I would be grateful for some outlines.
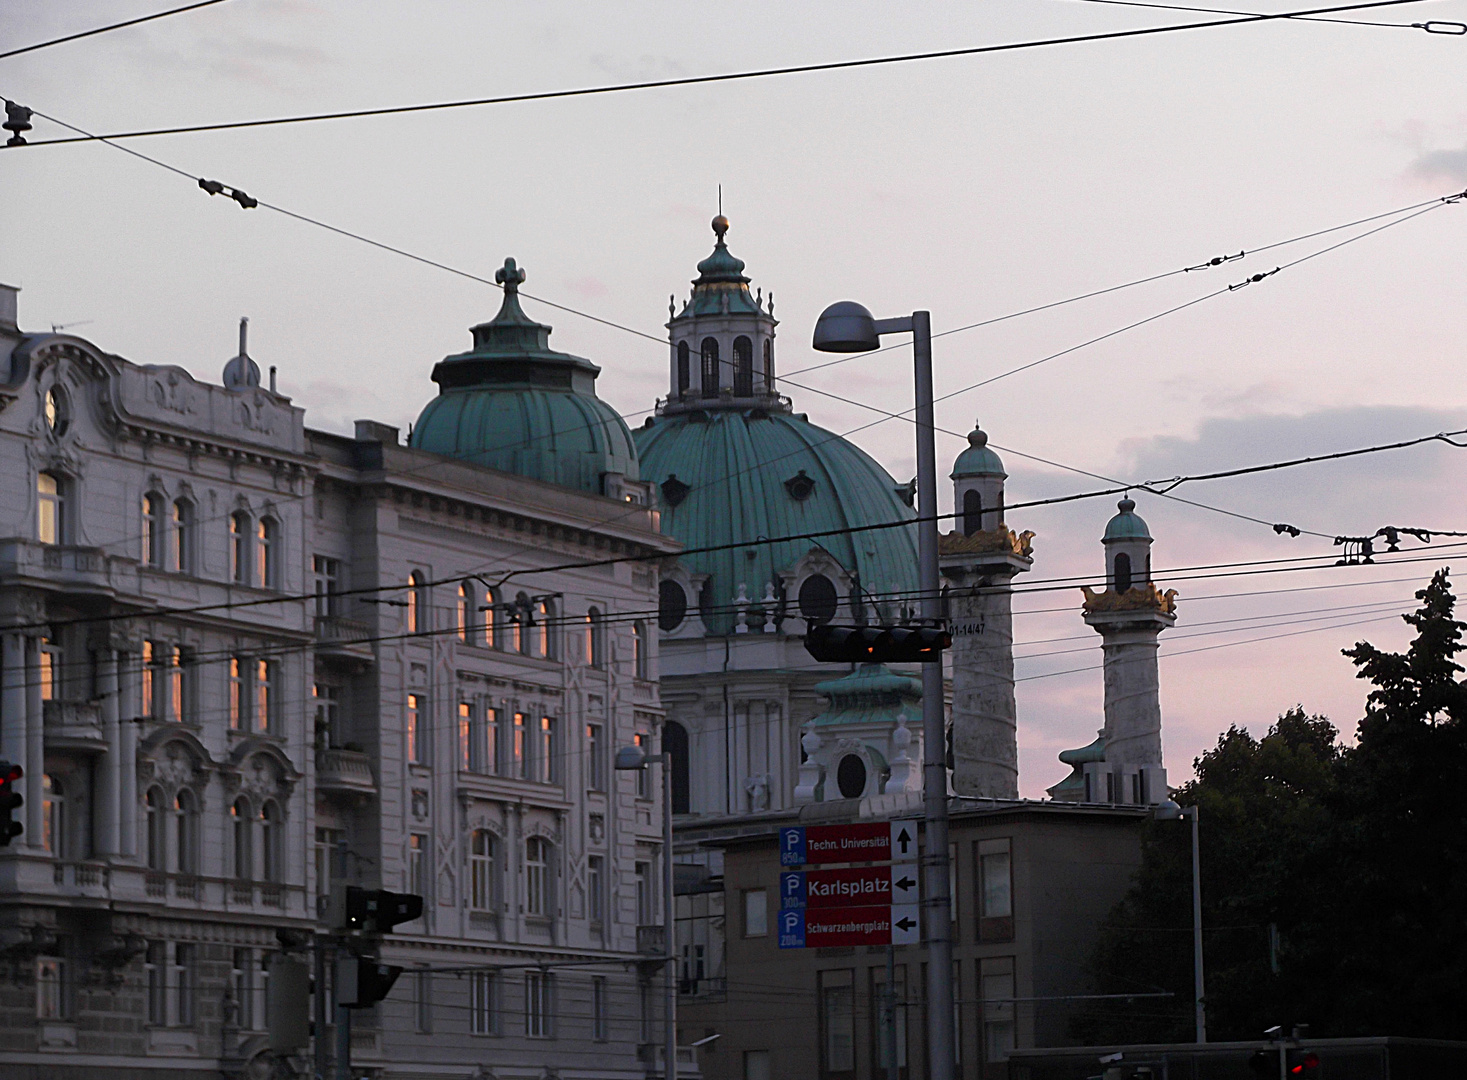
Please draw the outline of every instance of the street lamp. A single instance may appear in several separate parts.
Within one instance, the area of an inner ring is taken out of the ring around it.
[[[653,763],[661,763],[663,778],[663,848],[664,852],[663,885],[665,976],[665,1080],[677,1080],[676,1006],[677,992],[674,947],[674,881],[672,787],[672,755],[664,746],[664,750],[658,754],[648,754],[639,746],[624,746],[617,751],[614,762],[614,770],[627,771],[641,770]]]
[[[1183,808],[1169,798],[1154,807],[1153,815],[1156,821],[1166,821],[1190,818],[1191,824],[1192,886],[1194,965],[1194,998],[1196,1042],[1200,1044],[1207,1042],[1204,1002],[1204,982],[1201,897],[1198,810],[1196,803]]]
[[[929,961],[928,966],[928,1048],[930,1080],[953,1080],[955,1068],[948,810],[943,672],[940,655],[922,665],[923,707],[923,759]],[[931,347],[930,313],[921,309],[907,316],[877,321],[866,307],[849,300],[827,306],[814,328],[813,347],[819,351],[847,353],[877,350],[881,334],[912,333],[914,356],[920,607],[922,622],[931,627],[942,625],[938,556],[937,491]]]

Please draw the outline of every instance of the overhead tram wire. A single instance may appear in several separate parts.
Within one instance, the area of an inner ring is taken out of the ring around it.
[[[1452,22],[1429,21],[1424,23],[1398,23],[1353,19],[1344,19],[1316,16],[1292,16],[1290,21],[1315,22],[1369,27],[1406,28],[1423,30],[1429,33],[1460,36],[1467,33],[1467,24]],[[1083,0],[1084,2],[1124,7],[1217,14],[1246,15],[1254,13],[1239,10],[1166,3],[1150,2],[1146,0]]]
[[[461,108],[591,96],[640,90],[733,82],[786,75],[854,69],[1117,39],[1136,38],[1183,31],[1252,24],[1326,14],[1404,5],[1422,0],[1369,0],[1355,3],[1223,19],[978,46],[723,73],[422,104],[330,112],[261,119],[147,129],[28,142],[24,145],[36,146],[254,128],[324,121],[419,113]]]
[[[200,0],[182,6],[84,31],[70,34],[23,47],[0,52],[0,60],[32,52],[57,45],[156,20],[177,14],[217,4],[225,0]]]

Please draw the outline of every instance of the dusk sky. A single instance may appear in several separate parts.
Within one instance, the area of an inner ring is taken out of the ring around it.
[[[1003,53],[433,113],[136,140],[125,145],[283,208],[487,278],[510,255],[528,271],[527,292],[655,336],[710,248],[720,183],[730,245],[756,286],[777,296],[777,365],[798,412],[844,433],[911,405],[910,350],[900,348],[807,373],[813,320],[828,302],[855,298],[883,317],[928,308],[938,333],[1446,196],[1467,188],[1467,37],[1393,26],[1277,21]],[[1010,503],[1106,487],[1106,481],[1020,457],[1019,452],[1129,484],[1466,429],[1467,202],[1451,204],[1291,266],[1392,217],[936,341],[937,394],[942,396],[1222,289],[1210,299],[938,404],[940,482],[976,416],[1006,459]],[[0,95],[95,132],[537,91],[971,46],[1217,18],[1081,0],[983,0],[965,5],[840,3],[710,5],[229,0],[214,7],[0,61]],[[469,346],[468,327],[498,310],[498,291],[270,211],[207,196],[190,180],[97,143],[0,152],[0,281],[19,286],[22,329],[61,326],[139,364],[176,364],[212,382],[236,350],[237,319],[250,316],[250,352],[319,428],[346,432],[357,417],[407,426],[433,393],[432,364]],[[1261,732],[1295,702],[1353,732],[1366,691],[1339,650],[1362,638],[1401,648],[1413,591],[1467,547],[1446,536],[1364,567],[1203,577],[1182,567],[1335,554],[1332,538],[1392,525],[1465,532],[1463,451],[1439,444],[1177,489],[1204,508],[1137,493],[1138,510],[1152,526],[1157,583],[1181,592],[1179,624],[1162,639],[1163,738],[1173,784],[1230,723]],[[1054,753],[1090,742],[1102,721],[1099,637],[1079,620],[1079,589],[1018,594],[1021,791],[1035,798],[1066,774]],[[667,349],[653,341],[527,300],[526,311],[555,327],[551,345],[600,364],[599,392],[637,427],[667,388]],[[1031,590],[1072,575],[1101,575],[1100,535],[1117,498],[1014,511],[1008,524],[1037,532]],[[156,0],[0,4],[0,51],[158,9]],[[915,471],[911,423],[886,419],[851,436],[902,481]],[[1467,21],[1467,0],[1435,0],[1338,16],[1388,24]],[[1290,4],[1238,0],[1239,10],[1288,11]],[[1307,530],[1298,539],[1274,534],[1273,521]],[[37,117],[33,140],[64,134]]]

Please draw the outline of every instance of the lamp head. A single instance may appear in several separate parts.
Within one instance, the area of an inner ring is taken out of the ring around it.
[[[1165,821],[1180,819],[1183,815],[1182,809],[1173,799],[1166,799],[1154,807],[1153,815],[1156,820]]]
[[[867,308],[853,301],[841,301],[827,307],[818,318],[813,337],[813,348],[818,351],[847,353],[876,350],[880,345],[874,318]]]
[[[634,746],[624,746],[617,751],[614,762],[614,769],[619,770],[637,770],[646,766],[646,758],[641,748]]]

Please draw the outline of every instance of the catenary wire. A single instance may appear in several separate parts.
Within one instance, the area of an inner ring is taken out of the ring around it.
[[[61,44],[152,21],[173,15],[221,3],[224,0],[199,0],[197,2],[96,28],[59,37],[27,46],[0,52],[0,60]]]
[[[1425,29],[1431,26],[1463,27],[1463,31],[1451,30],[1428,31],[1458,36],[1467,30],[1467,26],[1459,23],[1397,23],[1351,19],[1341,19],[1324,16],[1292,16],[1291,21],[1317,22],[1356,26]],[[1218,14],[1247,15],[1253,13],[1232,9],[1222,9],[1189,5],[1149,2],[1145,0],[1082,0],[1085,2],[1127,7]]]
[[[24,145],[39,146],[90,141],[266,127],[331,120],[397,115],[511,103],[582,97],[640,90],[730,82],[796,74],[860,68],[1030,49],[1034,48],[1157,35],[1167,33],[1298,18],[1305,16],[1397,6],[1421,0],[1370,0],[1366,2],[1222,19],[998,44],[750,70],[746,71],[694,76],[422,104],[330,112],[261,119],[147,129],[30,142]]]

